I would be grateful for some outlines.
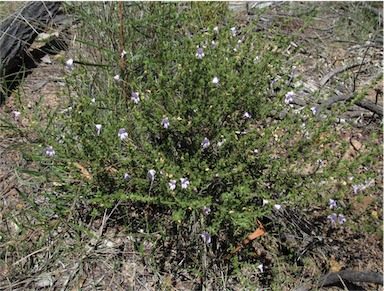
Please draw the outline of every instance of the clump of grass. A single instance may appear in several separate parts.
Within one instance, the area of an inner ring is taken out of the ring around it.
[[[254,266],[263,264],[246,251],[241,258],[222,259],[257,227],[255,221],[265,219],[282,207],[327,204],[330,197],[341,199],[352,189],[352,182],[341,183],[339,194],[325,195],[326,187],[333,188],[332,181],[347,178],[358,166],[336,155],[348,146],[337,142],[332,117],[319,121],[308,106],[297,111],[290,106],[291,98],[295,98],[295,89],[288,86],[293,64],[285,52],[291,40],[273,31],[266,33],[256,32],[254,21],[245,27],[239,27],[223,3],[123,3],[123,42],[120,38],[119,11],[117,3],[99,4],[77,3],[73,8],[82,20],[77,41],[79,46],[78,55],[71,56],[75,62],[67,64],[67,84],[68,108],[53,113],[45,127],[37,129],[40,139],[23,153],[38,165],[38,170],[25,172],[45,184],[50,183],[52,189],[40,193],[48,202],[41,210],[32,199],[25,197],[36,212],[38,220],[67,219],[72,230],[80,237],[93,234],[84,226],[101,219],[109,212],[112,219],[135,237],[136,247],[147,265],[151,265],[153,272],[166,273],[170,266],[174,271],[185,270],[207,288],[222,288],[226,281],[217,274],[239,275],[238,285],[247,286],[273,284],[272,272],[269,279],[259,281],[260,269]],[[374,174],[368,170],[354,175],[354,182]],[[285,118],[276,120],[271,112],[285,112]],[[240,276],[245,269],[252,274],[251,279]],[[337,153],[329,146],[330,141],[341,148]],[[149,243],[152,247],[149,255],[144,251]],[[339,214],[347,214],[344,208],[339,208]],[[124,43],[124,55],[118,43]]]

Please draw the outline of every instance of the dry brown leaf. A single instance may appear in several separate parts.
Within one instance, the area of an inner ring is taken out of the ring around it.
[[[371,212],[372,217],[375,217],[373,218],[378,219],[378,212],[374,210]]]
[[[330,260],[330,271],[333,272],[338,272],[342,269],[342,265],[334,259],[332,257]]]
[[[367,208],[371,205],[374,200],[373,197],[369,196],[366,196],[361,199],[361,200],[357,197],[355,197],[351,200],[353,201],[352,206],[353,206],[352,211],[355,214],[360,214],[367,210]]]
[[[81,172],[85,178],[89,181],[93,180],[91,175],[80,163],[76,162],[72,162],[73,165],[79,169],[80,169]]]
[[[106,167],[105,169],[107,172],[114,173],[118,172],[118,170],[112,167]]]
[[[264,227],[258,219],[257,222],[259,225],[258,229],[254,232],[247,236],[247,238],[237,247],[225,258],[227,258],[232,255],[236,253],[246,245],[256,238],[264,234],[265,233],[265,229]]]

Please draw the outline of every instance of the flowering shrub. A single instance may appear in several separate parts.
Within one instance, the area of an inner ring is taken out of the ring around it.
[[[238,27],[225,8],[214,13],[209,5],[226,5],[213,3],[196,3],[189,9],[182,9],[175,3],[142,4],[140,14],[142,18],[137,23],[134,12],[125,18],[124,33],[128,37],[123,49],[115,47],[119,36],[119,26],[111,26],[111,37],[99,39],[97,44],[83,48],[87,52],[97,47],[97,53],[89,53],[77,58],[96,57],[99,64],[95,68],[80,65],[87,62],[70,59],[63,66],[67,75],[69,104],[67,109],[55,115],[49,129],[44,131],[44,146],[40,152],[47,159],[46,166],[56,169],[55,191],[68,194],[56,199],[57,193],[50,195],[57,207],[52,211],[66,216],[70,210],[85,217],[99,217],[105,210],[117,206],[129,209],[144,220],[158,212],[164,221],[172,219],[171,225],[161,231],[172,233],[174,225],[191,245],[198,245],[205,249],[220,245],[223,252],[234,246],[255,228],[255,218],[260,219],[272,211],[282,211],[286,205],[324,199],[319,192],[319,185],[336,172],[339,163],[332,160],[334,154],[324,146],[327,142],[321,135],[333,120],[317,121],[315,108],[309,105],[295,111],[293,104],[298,95],[295,88],[289,87],[293,64],[285,52],[291,41],[284,36],[266,35],[255,31],[256,20],[245,27]],[[333,213],[327,217],[332,224],[346,222],[346,215]],[[303,173],[303,163],[309,164],[314,170],[309,173]],[[98,32],[99,22],[86,23]],[[330,209],[336,208],[336,200],[329,200]],[[287,112],[286,118],[277,118],[280,112]],[[360,188],[355,184],[351,189],[357,193]],[[154,223],[151,230],[161,227]],[[147,5],[154,5],[155,10],[149,9]],[[140,30],[131,28],[140,24]],[[83,210],[77,213],[75,205]],[[226,22],[218,22],[224,16]],[[119,65],[123,59],[124,69]],[[263,264],[259,268],[263,273]]]
[[[182,225],[191,213],[204,214],[205,221],[201,228],[206,243],[212,242],[223,228],[240,236],[252,229],[256,218],[260,218],[298,191],[297,176],[287,177],[290,161],[296,159],[293,155],[284,161],[273,158],[277,149],[300,130],[302,122],[274,124],[266,122],[274,109],[285,110],[295,96],[291,88],[286,87],[292,70],[292,66],[285,66],[286,58],[283,51],[289,46],[289,40],[281,37],[267,37],[261,33],[255,33],[253,24],[239,28],[232,19],[226,24],[217,24],[209,13],[201,17],[200,26],[189,30],[188,26],[194,11],[178,10],[176,5],[167,4],[172,12],[167,14],[168,20],[164,19],[164,6],[158,5],[157,17],[142,18],[148,33],[157,36],[147,39],[144,34],[133,34],[123,50],[101,50],[104,59],[110,59],[118,68],[122,57],[125,62],[124,71],[105,69],[96,73],[91,69],[79,66],[71,67],[68,79],[70,91],[76,88],[77,94],[69,93],[72,110],[67,112],[67,116],[60,116],[63,126],[58,132],[64,137],[61,144],[50,143],[56,150],[56,159],[64,155],[87,166],[92,179],[88,184],[87,193],[82,196],[92,207],[92,216],[98,216],[103,208],[113,206],[118,200],[143,203],[164,208],[164,213],[171,211],[174,221]],[[311,113],[309,118],[301,116],[295,119],[308,119],[304,132],[296,141],[303,147],[311,130]],[[279,93],[275,96],[269,90],[277,77],[281,75]],[[68,60],[65,67],[73,66],[74,60]],[[276,200],[271,206],[265,204],[266,200]],[[125,97],[123,87],[123,82],[127,89]],[[100,85],[90,88],[92,82]],[[194,9],[202,9],[197,5]]]

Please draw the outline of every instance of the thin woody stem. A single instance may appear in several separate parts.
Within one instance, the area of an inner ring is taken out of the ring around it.
[[[121,58],[120,69],[122,78],[124,81],[124,57],[122,54],[122,53],[124,49],[123,27],[123,11],[122,0],[120,0],[119,3],[119,7],[120,25],[120,48]],[[126,84],[123,80],[122,84],[123,86],[123,96],[126,96]],[[126,98],[126,100],[128,104],[128,100]]]

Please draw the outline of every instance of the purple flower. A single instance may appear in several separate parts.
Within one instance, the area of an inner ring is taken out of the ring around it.
[[[55,151],[54,151],[52,146],[47,146],[46,149],[46,155],[50,157],[53,157],[55,155]]]
[[[213,40],[212,39],[211,46],[213,49],[216,45],[216,42]]]
[[[329,199],[329,208],[331,209],[337,207],[336,201],[332,199]]]
[[[131,98],[131,100],[133,100],[135,104],[138,104],[140,100],[139,95],[139,93],[137,92],[133,92]]]
[[[189,178],[180,178],[180,180],[182,184],[182,188],[185,189],[187,188],[190,183],[188,179]]]
[[[337,217],[337,214],[334,213],[330,215],[327,218],[329,219],[331,223],[335,223],[338,222],[340,224],[344,224],[342,223],[346,222],[346,218],[345,215],[341,214],[340,213]]]
[[[312,107],[310,108],[314,116],[315,115],[316,115],[317,112],[316,107]]]
[[[162,120],[161,124],[164,128],[168,128],[170,125],[168,117],[166,117]]]
[[[263,264],[258,265],[257,267],[260,271],[260,273],[263,273],[264,271]]]
[[[203,232],[201,235],[202,240],[203,238],[204,243],[208,244],[207,245],[211,243],[211,235],[207,232]]]
[[[218,77],[214,77],[212,81],[213,85],[216,87],[220,87],[219,81]]]
[[[21,112],[20,114],[20,111],[12,111],[12,115],[15,121],[17,121],[19,116],[20,116]]]
[[[332,214],[327,217],[329,219],[331,223],[336,223],[337,219],[337,214],[335,213]]]
[[[67,69],[71,72],[74,68],[73,63],[73,59],[69,59],[66,61],[66,65],[65,65]]]
[[[217,146],[220,147],[225,141],[226,143],[226,139],[225,139],[221,140],[221,141],[217,143]]]
[[[100,135],[100,133],[102,125],[100,124],[95,124],[96,134],[99,135]]]
[[[148,173],[149,176],[152,182],[154,181],[156,171],[152,169],[153,170],[149,170]]]
[[[285,96],[285,102],[287,105],[294,100],[292,99],[294,98],[292,98],[294,94],[294,93],[295,92],[292,91],[288,92]]]
[[[118,133],[118,137],[122,140],[126,139],[128,137],[128,133],[126,132],[125,128],[120,128],[122,129],[119,129]]]
[[[171,191],[173,191],[176,187],[176,180],[170,180],[169,184],[168,182]]]
[[[359,189],[359,185],[353,185],[353,190],[355,195],[358,193]]]
[[[338,219],[339,224],[344,224],[342,223],[346,222],[346,218],[343,214],[339,214]]]
[[[120,80],[120,75],[116,75],[113,77],[116,83],[120,83],[121,79]]]
[[[196,56],[198,59],[202,59],[205,55],[203,49],[202,48],[198,48],[197,51]]]
[[[204,139],[201,144],[201,145],[203,148],[204,149],[208,148],[210,146],[210,142],[208,138],[204,138]]]
[[[131,176],[127,173],[125,173],[124,176],[124,180],[128,181],[129,179],[130,181]]]
[[[243,117],[251,119],[249,118],[252,118],[251,114],[250,114],[247,112],[245,112],[243,116]]]
[[[235,36],[236,36],[237,31],[236,33],[236,27],[232,27],[231,30],[231,31],[234,37]]]
[[[211,212],[211,209],[208,207],[204,206],[203,214],[206,216]]]

